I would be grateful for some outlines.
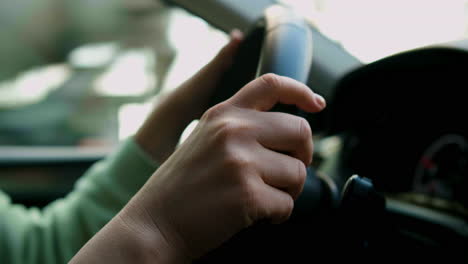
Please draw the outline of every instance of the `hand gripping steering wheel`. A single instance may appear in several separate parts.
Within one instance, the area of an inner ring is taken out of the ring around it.
[[[299,16],[290,9],[280,5],[273,5],[265,10],[264,15],[247,34],[238,51],[232,66],[225,74],[219,84],[220,89],[216,90],[211,102],[211,106],[231,97],[242,87],[257,77],[267,73],[271,73],[289,77],[303,83],[307,83],[312,61],[312,33],[310,27],[303,17]],[[309,168],[303,192],[296,202],[294,214],[302,214],[317,213],[313,210],[321,206],[332,207],[338,202],[338,194],[334,183],[325,177],[319,177],[313,169]],[[292,105],[277,104],[271,111],[283,112],[306,117],[306,113]]]
[[[310,27],[304,19],[285,7],[278,5],[273,5],[265,10],[264,16],[259,20],[249,32],[240,46],[233,64],[223,77],[217,90],[212,98],[211,105],[224,101],[233,95],[242,87],[257,77],[267,73],[273,73],[291,78],[303,83],[307,82],[312,61],[312,35]],[[266,262],[268,258],[276,262],[285,256],[286,263],[293,260],[280,252],[287,252],[295,254],[295,258],[301,258],[306,251],[303,245],[296,247],[299,243],[289,241],[303,235],[307,232],[304,227],[321,226],[319,216],[325,216],[330,208],[336,206],[339,196],[333,182],[322,177],[310,167],[302,194],[296,201],[292,217],[289,221],[281,225],[259,224],[247,229],[234,237],[220,248],[215,250],[197,262],[202,263],[238,263],[256,261]],[[283,112],[304,117],[306,114],[294,106],[278,104],[271,111]],[[272,251],[278,253],[272,255]]]

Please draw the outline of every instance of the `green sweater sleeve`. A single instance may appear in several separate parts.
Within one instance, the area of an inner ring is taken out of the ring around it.
[[[146,181],[157,167],[136,144],[132,139],[127,139],[114,153],[104,160],[97,163],[77,182],[72,192],[64,198],[53,202],[42,210],[35,208],[28,209],[23,206],[12,204],[7,196],[0,192],[0,263],[21,264],[36,263],[34,264],[45,263],[50,264],[68,262],[81,247],[116,214]]]

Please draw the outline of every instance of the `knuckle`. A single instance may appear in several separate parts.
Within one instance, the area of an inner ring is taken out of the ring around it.
[[[279,208],[276,209],[278,210],[273,211],[271,217],[274,221],[276,223],[281,223],[286,221],[291,215],[293,211],[294,207],[294,199],[289,195],[284,195],[281,200],[281,204]]]
[[[302,189],[303,184],[304,185],[307,175],[307,171],[306,167],[300,160],[296,160],[297,174],[296,172],[295,184]]]
[[[263,82],[266,83],[267,86],[276,90],[277,89],[282,86],[281,85],[282,81],[281,82],[281,77],[275,74],[271,73],[266,73],[268,74],[265,74],[260,77]]]
[[[220,118],[223,114],[227,112],[228,105],[224,102],[218,104],[213,106],[206,111],[202,116],[201,120],[210,121],[216,120],[216,119]]]
[[[217,119],[224,111],[223,110],[224,107],[222,103],[211,107],[210,109],[206,110],[207,111],[203,114],[201,119],[204,120],[209,121]]]
[[[303,162],[299,160],[295,159],[294,167],[291,167],[289,184],[287,188],[289,194],[296,200],[302,191],[307,175],[307,170]]]
[[[240,135],[236,124],[234,124],[232,120],[227,119],[223,119],[218,122],[215,127],[215,138],[218,143],[225,144],[228,142],[230,142]],[[231,151],[229,148],[227,151]]]
[[[239,186],[243,189],[248,189],[250,182],[251,176],[255,174],[256,166],[255,168],[254,160],[252,160],[238,145],[234,144],[225,146],[223,153],[223,163],[222,165],[224,169],[230,177],[229,181],[235,185]]]
[[[310,141],[312,137],[312,133],[311,128],[308,122],[305,118],[298,118],[298,130],[299,138],[300,138],[302,142],[308,142]]]
[[[259,206],[260,208],[259,201],[258,193],[256,190],[255,185],[250,182],[252,181],[245,181],[243,185],[241,185],[240,194],[239,205],[244,211],[249,220],[249,222],[253,222],[259,218]]]
[[[307,120],[303,118],[299,118],[298,125],[298,141],[300,149],[299,153],[301,153],[301,158],[303,162],[307,164],[311,163],[313,154],[313,150],[312,131],[310,126]]]
[[[251,161],[243,155],[237,151],[227,149],[226,152],[224,160],[224,164],[225,168],[238,173],[239,174],[245,174],[252,166],[252,161]],[[240,176],[245,177],[244,175],[240,175]]]
[[[283,216],[285,220],[289,218],[290,214],[291,215],[294,208],[294,201],[291,196],[287,196],[286,198],[285,205],[284,209]]]
[[[245,138],[250,130],[250,126],[244,122],[238,120],[234,118],[225,117],[219,120],[214,126],[214,131],[215,139],[219,142],[217,143],[225,144],[230,142],[237,143],[241,138]]]
[[[244,181],[242,185],[241,186],[242,200],[244,201],[244,205],[250,208],[251,207],[255,204],[256,204],[256,200],[257,200],[253,184],[249,181]]]
[[[230,120],[226,119],[221,119],[216,124],[214,128],[215,130],[215,138],[218,142],[222,142],[222,143],[226,142],[230,139],[235,136],[235,130],[234,126]]]

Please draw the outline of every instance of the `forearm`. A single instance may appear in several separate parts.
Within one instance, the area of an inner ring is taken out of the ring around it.
[[[124,142],[113,154],[95,165],[77,182],[73,191],[65,198],[57,201],[40,210],[36,208],[26,208],[21,205],[12,204],[8,197],[0,192],[0,263],[64,263],[70,260],[85,243],[108,222],[112,219],[141,187],[157,168],[142,152],[131,139]]]
[[[146,246],[142,238],[138,237],[133,233],[128,231],[125,226],[121,225],[120,221],[111,221],[108,225],[103,228],[97,235],[86,244],[70,262],[71,263],[102,263],[104,259],[108,263],[149,263],[151,258],[152,252],[146,248]]]
[[[135,206],[131,202],[86,244],[69,263],[101,263],[103,262],[116,264],[139,263],[160,263],[169,264],[190,263],[189,259],[169,245],[166,240],[163,234],[153,223],[148,214],[142,214],[142,210],[134,210]]]

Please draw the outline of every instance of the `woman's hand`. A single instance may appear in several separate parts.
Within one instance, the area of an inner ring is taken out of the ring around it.
[[[86,244],[70,263],[185,263],[202,256],[220,245],[238,232],[261,220],[268,220],[274,223],[280,223],[288,219],[294,206],[294,201],[302,191],[306,175],[306,167],[311,163],[313,151],[312,132],[306,119],[288,114],[268,111],[277,103],[292,104],[307,112],[319,112],[325,107],[325,100],[303,84],[289,78],[268,74],[254,80],[229,99],[211,108],[204,113],[198,125],[188,138],[163,164],[117,216]],[[158,130],[153,130],[154,137],[159,139]],[[147,139],[151,146],[151,133]]]
[[[302,118],[284,113],[268,112],[276,103],[295,104],[304,111],[313,112],[321,111],[325,106],[323,98],[315,94],[306,86],[289,78],[269,74],[261,77],[248,84],[230,99],[211,108],[202,117],[198,125],[189,137],[157,171],[132,201],[130,205],[133,217],[137,219],[146,219],[145,226],[152,226],[155,233],[161,234],[169,248],[168,252],[174,252],[190,260],[201,256],[215,248],[241,230],[260,220],[268,220],[278,224],[289,218],[294,205],[294,201],[302,191],[306,175],[306,167],[311,163],[313,150],[312,133],[308,122]]]

